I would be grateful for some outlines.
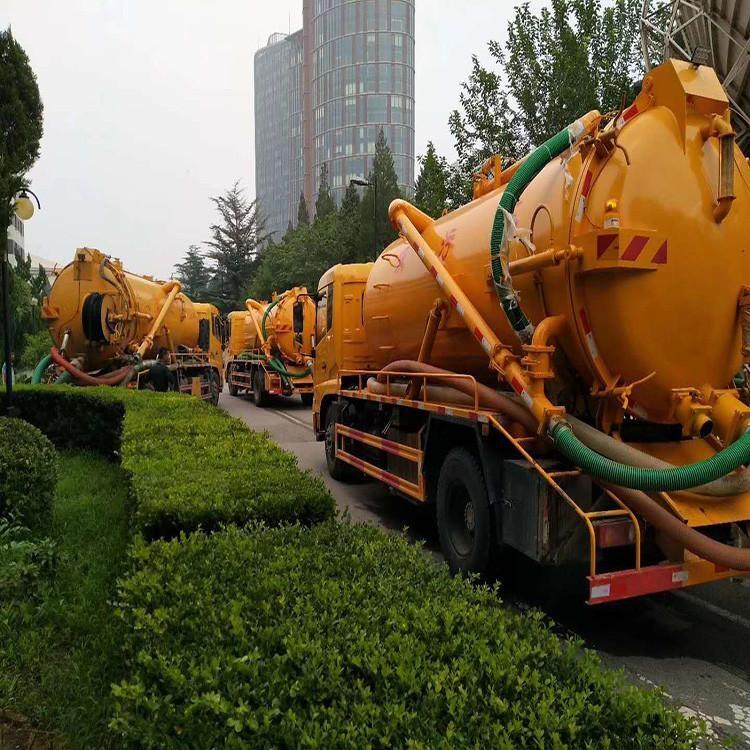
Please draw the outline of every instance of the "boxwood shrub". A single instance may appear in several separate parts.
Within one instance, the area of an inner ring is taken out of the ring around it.
[[[0,417],[0,518],[4,518],[26,527],[35,532],[45,532],[50,525],[52,514],[52,505],[58,473],[58,463],[57,454],[52,444],[39,429],[22,419]]]
[[[134,528],[150,539],[174,536],[181,531],[212,530],[223,524],[262,520],[269,524],[286,522],[315,523],[333,516],[336,504],[320,478],[299,470],[294,456],[281,449],[266,436],[252,431],[241,422],[209,404],[181,394],[125,391],[111,388],[75,388],[61,385],[19,388],[14,401],[20,413],[49,436],[61,448],[95,450],[109,456],[118,456],[130,477]]]
[[[368,527],[329,522],[315,527],[252,527],[134,546],[132,575],[120,584],[118,612],[126,626],[125,647],[130,676],[114,688],[116,707],[112,726],[126,747],[329,748],[691,748],[700,740],[697,727],[663,704],[659,694],[627,686],[620,674],[603,671],[597,657],[554,635],[539,616],[515,614],[502,605],[496,591],[450,576],[444,566],[437,566],[417,547]]]

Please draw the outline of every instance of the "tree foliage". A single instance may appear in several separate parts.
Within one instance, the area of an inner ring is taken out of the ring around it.
[[[426,153],[418,157],[420,172],[416,180],[414,201],[417,207],[433,218],[439,217],[448,205],[448,182],[450,174],[450,169],[445,158],[438,155],[431,140],[427,145]]]
[[[388,215],[388,208],[394,199],[402,197],[394,164],[392,153],[385,137],[383,129],[380,128],[376,142],[372,169],[368,176],[369,187],[367,187],[361,202],[361,239],[360,244],[362,248],[370,248],[369,252],[365,251],[359,260],[374,260],[381,251],[396,238],[397,234],[390,222]]]
[[[256,200],[248,201],[238,182],[223,195],[211,199],[219,212],[219,222],[211,226],[211,239],[205,243],[207,247],[206,258],[213,261],[210,295],[217,306],[224,312],[243,307],[248,283],[257,265],[259,249],[268,239],[263,220],[259,213]]]
[[[297,225],[310,225],[310,218],[309,213],[304,195],[304,193],[300,193],[300,197],[298,206]]]
[[[43,133],[43,107],[35,75],[24,50],[13,37],[10,28],[0,33],[0,239],[5,239],[3,232],[10,222],[11,200],[25,184],[25,175],[38,158],[40,141]]]
[[[198,245],[190,245],[182,262],[175,265],[175,277],[181,282],[183,292],[193,300],[200,300],[205,294],[208,288],[211,274]]]
[[[470,77],[462,84],[458,108],[450,114],[449,125],[458,156],[456,167],[449,176],[449,201],[455,205],[471,198],[471,176],[490,155],[501,154],[509,161],[516,160],[590,110],[608,111],[618,109],[623,99],[631,99],[643,72],[638,36],[640,0],[616,0],[605,5],[599,0],[551,0],[551,5],[534,14],[527,2],[517,8],[508,26],[508,37],[504,47],[492,40],[488,46],[494,66],[484,67],[474,55]]]
[[[316,211],[316,218],[323,219],[335,212],[336,206],[330,190],[328,166],[325,162],[320,169],[319,188],[315,207]]]

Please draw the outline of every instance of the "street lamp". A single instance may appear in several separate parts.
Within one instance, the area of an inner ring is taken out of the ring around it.
[[[8,261],[8,247],[6,242],[6,247],[2,249],[2,259],[0,265],[0,273],[3,293],[2,298],[2,320],[4,344],[4,351],[3,355],[6,389],[5,393],[4,410],[5,414],[10,416],[12,403],[13,374],[11,358],[11,315],[9,294],[10,290],[9,279],[10,273]],[[34,215],[34,205],[28,195],[30,193],[36,201],[37,207],[41,208],[38,196],[27,188],[22,190],[13,202],[13,212],[22,220],[29,220]]]
[[[377,254],[378,247],[377,226],[377,180],[373,175],[373,180],[369,181],[361,178],[356,178],[350,179],[350,185],[364,187],[373,187],[373,259]]]

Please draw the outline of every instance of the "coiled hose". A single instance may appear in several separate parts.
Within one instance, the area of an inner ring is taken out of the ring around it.
[[[558,450],[575,465],[598,480],[622,487],[650,492],[666,492],[692,489],[720,479],[750,461],[750,431],[745,432],[739,439],[710,458],[686,466],[662,469],[641,468],[620,463],[605,457],[588,447],[575,436],[570,425],[563,421],[559,421],[551,427],[549,434]]]
[[[500,199],[493,223],[490,242],[491,270],[496,292],[508,321],[522,342],[528,343],[533,333],[533,325],[521,308],[517,294],[511,284],[508,271],[503,262],[506,240],[505,234],[506,214],[512,214],[524,190],[548,163],[568,149],[584,133],[585,127],[579,119],[555,135],[531,153],[521,164],[508,183]]]
[[[134,369],[132,365],[125,366],[106,375],[102,376],[93,376],[82,371],[62,356],[55,346],[51,348],[51,357],[54,363],[61,367],[70,374],[74,381],[80,384],[95,386],[100,385],[109,385],[113,386],[121,384],[126,378],[132,377],[132,373]]]

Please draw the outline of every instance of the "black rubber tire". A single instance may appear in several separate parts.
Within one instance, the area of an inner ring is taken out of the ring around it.
[[[219,379],[217,372],[211,369],[208,374],[208,380],[211,397],[210,396],[210,401],[214,406],[218,406],[220,396]]]
[[[235,397],[239,395],[239,390],[236,385],[232,384],[231,380],[233,373],[234,368],[230,366],[227,371],[227,375],[226,377],[228,386],[229,394]]]
[[[326,418],[325,440],[324,440],[326,460],[327,465],[330,476],[337,481],[346,482],[354,481],[358,475],[355,469],[350,465],[335,457],[334,429],[340,412],[338,405],[333,404],[328,410]]]
[[[301,393],[300,396],[302,404],[307,407],[312,407],[314,394],[310,393]]]
[[[438,477],[436,498],[437,512],[437,522],[441,548],[452,573],[485,575],[491,570],[497,549],[496,535],[483,472],[475,456],[466,448],[455,448],[449,452],[444,460]]]
[[[256,406],[261,408],[267,405],[269,398],[267,391],[265,389],[265,377],[264,373],[261,369],[257,369],[253,377],[253,400]]]

